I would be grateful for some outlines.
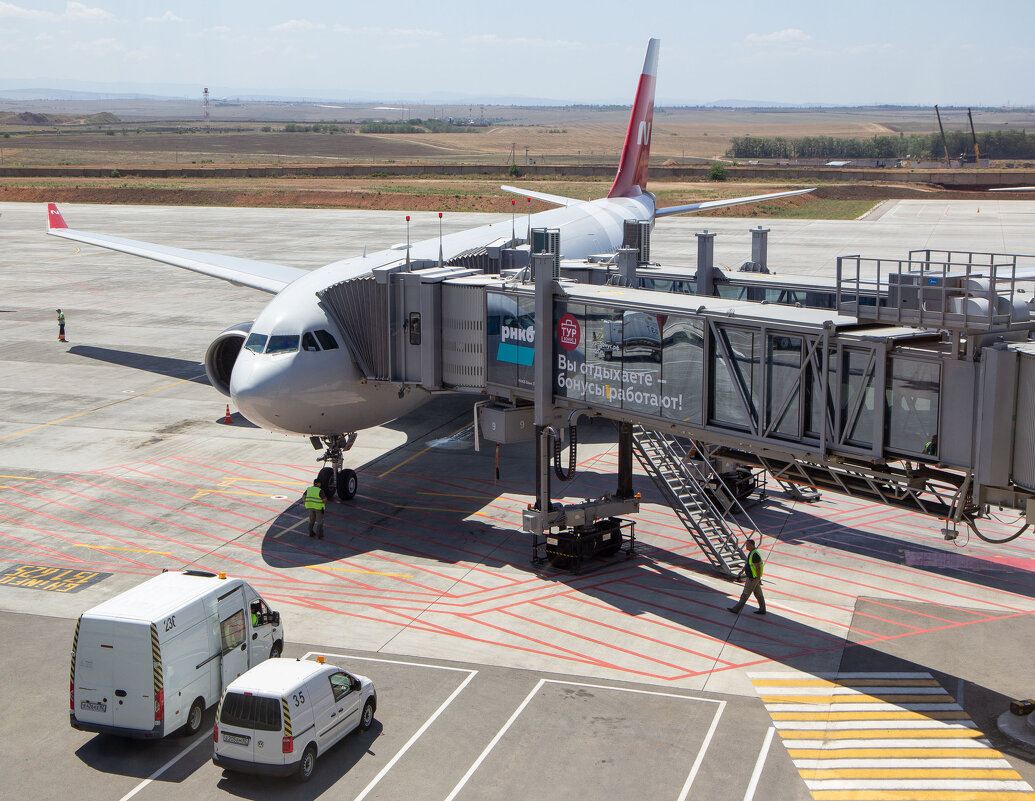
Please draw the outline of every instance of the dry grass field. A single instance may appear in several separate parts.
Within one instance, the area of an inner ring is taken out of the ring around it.
[[[109,178],[46,178],[0,177],[0,200],[195,205],[313,207],[508,212],[511,198],[498,190],[499,180],[468,178],[354,178],[118,178],[120,168],[188,166],[374,164],[525,164],[616,165],[628,121],[628,107],[399,107],[386,109],[368,105],[248,103],[215,106],[208,132],[199,121],[200,104],[140,101],[42,102],[27,105],[0,100],[0,166],[89,166],[103,168]],[[748,135],[862,137],[933,130],[936,123],[930,110],[895,108],[797,109],[697,109],[656,108],[650,161],[656,165],[709,161],[722,157],[732,137]],[[921,197],[929,188],[856,184],[822,185],[814,195],[724,211],[735,216],[800,216],[816,218],[854,218],[885,197]],[[799,187],[796,183],[735,183],[655,181],[651,186],[662,206]],[[362,120],[403,121],[411,117],[469,119],[487,123],[461,133],[359,134]],[[606,195],[608,180],[510,180],[533,189],[585,199]],[[1006,127],[1035,128],[1035,112],[1028,109],[978,110],[975,121],[980,131]],[[966,125],[966,111],[942,110],[947,129]],[[298,126],[322,122],[321,132],[284,130],[292,121]],[[534,212],[548,206],[533,201]]]

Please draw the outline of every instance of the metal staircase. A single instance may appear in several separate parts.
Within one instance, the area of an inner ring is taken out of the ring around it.
[[[637,426],[633,427],[633,450],[638,460],[714,568],[724,574],[733,576],[740,572],[746,562],[746,555],[737,541],[738,536],[746,537],[758,530],[744,509],[707,460],[697,458],[697,453],[705,453],[690,440],[681,439]],[[745,518],[750,530],[732,518],[734,511]]]

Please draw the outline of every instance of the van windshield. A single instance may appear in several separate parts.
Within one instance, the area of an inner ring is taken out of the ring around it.
[[[281,727],[281,704],[279,699],[270,698],[235,692],[228,692],[223,699],[220,715],[220,722],[225,725],[265,731],[279,731]]]

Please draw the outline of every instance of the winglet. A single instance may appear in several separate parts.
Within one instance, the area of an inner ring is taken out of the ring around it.
[[[67,229],[68,227],[55,203],[47,203],[48,213],[47,221],[48,225],[48,230],[55,229]]]
[[[607,197],[635,197],[646,191],[651,132],[660,39],[651,38],[649,43],[624,145],[617,175]]]

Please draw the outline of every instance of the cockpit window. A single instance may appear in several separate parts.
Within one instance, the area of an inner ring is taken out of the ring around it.
[[[321,345],[324,350],[337,349],[338,345],[334,337],[330,333],[325,330],[317,330],[315,334]]]
[[[291,352],[297,351],[299,347],[299,335],[271,335],[265,352],[268,354]]]
[[[319,351],[319,347],[314,336],[311,332],[307,332],[302,336],[301,343],[301,348],[305,351]]]
[[[267,336],[261,334],[251,333],[245,343],[245,348],[256,353],[262,353],[265,347],[267,340]]]

